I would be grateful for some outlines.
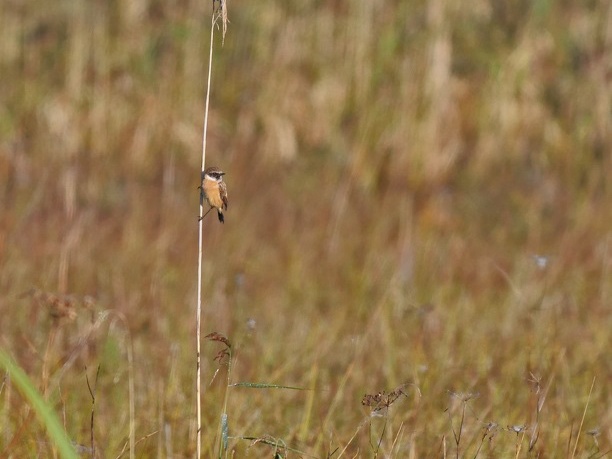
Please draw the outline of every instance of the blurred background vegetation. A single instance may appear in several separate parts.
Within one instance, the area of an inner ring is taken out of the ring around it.
[[[223,48],[216,34],[207,161],[227,171],[230,205],[224,226],[208,216],[204,228],[204,334],[214,331],[227,335],[234,348],[231,382],[249,381],[309,387],[312,391],[230,388],[223,377],[228,367],[213,360],[219,343],[204,345],[204,440],[206,456],[211,456],[227,389],[230,436],[275,437],[315,457],[374,457],[377,442],[384,457],[439,457],[447,453],[486,457],[599,457],[612,447],[612,11],[609,1],[391,0],[272,0],[228,2],[229,28]],[[136,438],[152,434],[136,446],[138,457],[191,457],[194,450],[195,330],[198,192],[211,2],[190,0],[1,1],[0,8],[0,343],[27,372],[57,411],[76,444],[90,445],[92,400],[85,376],[93,383],[98,365],[94,434],[98,457],[117,457],[129,434],[129,404],[134,403]],[[0,385],[0,456],[29,457],[52,454],[43,432],[5,374]],[[363,395],[392,390],[404,383],[414,384],[379,418],[361,403]],[[272,457],[269,446],[232,438],[228,447],[238,456]],[[467,404],[460,442],[454,435]],[[506,427],[528,425],[517,434]]]

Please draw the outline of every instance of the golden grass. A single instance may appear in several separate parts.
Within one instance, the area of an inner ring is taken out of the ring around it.
[[[205,221],[203,333],[218,332],[232,341],[232,370],[214,360],[219,344],[203,344],[203,457],[216,457],[221,439],[228,440],[228,456],[270,457],[275,452],[291,457],[380,457],[604,457],[612,448],[611,378],[612,222],[611,88],[608,62],[612,49],[609,6],[596,2],[572,5],[549,1],[511,5],[473,0],[456,6],[440,0],[429,2],[287,2],[231,4],[231,26],[215,59],[207,155],[226,171],[232,203],[224,226]],[[71,440],[90,446],[91,397],[85,377],[101,366],[96,388],[94,436],[99,457],[118,457],[130,435],[130,402],[134,402],[134,447],[138,456],[185,457],[195,455],[193,317],[196,292],[193,257],[197,242],[198,162],[210,4],[135,2],[91,4],[83,1],[53,9],[32,3],[0,2],[0,327],[0,346],[12,355],[55,408]],[[0,457],[50,456],[52,448],[7,377],[0,379]],[[387,394],[407,383],[412,385],[382,413],[362,404],[365,395]],[[242,382],[305,388],[299,391],[234,385]],[[217,434],[222,413],[227,415],[227,436]],[[43,296],[22,296],[33,287]]]

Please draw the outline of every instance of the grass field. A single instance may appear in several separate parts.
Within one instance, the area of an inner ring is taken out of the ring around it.
[[[271,0],[228,3],[230,26],[223,46],[217,32],[214,55],[207,163],[225,169],[230,202],[224,226],[209,215],[204,222],[203,335],[218,333],[203,342],[203,457],[427,458],[596,458],[612,456],[612,8],[608,1],[363,1]],[[193,457],[195,453],[195,353],[199,182],[211,1],[17,1],[0,1],[0,347],[24,370],[54,410],[82,457]],[[0,378],[0,458],[55,457],[57,448],[6,371]]]

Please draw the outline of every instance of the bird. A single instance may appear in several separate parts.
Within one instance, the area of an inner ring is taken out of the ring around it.
[[[228,209],[228,201],[227,188],[223,178],[226,173],[217,167],[212,166],[205,169],[202,175],[201,193],[211,208],[215,208],[218,214],[218,218],[221,223],[224,223],[224,216],[223,211]]]

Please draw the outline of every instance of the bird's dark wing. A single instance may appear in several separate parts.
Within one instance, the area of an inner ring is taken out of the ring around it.
[[[227,187],[225,183],[220,181],[219,185],[219,189],[222,201],[223,201],[223,207],[226,211],[228,207],[228,202]]]

